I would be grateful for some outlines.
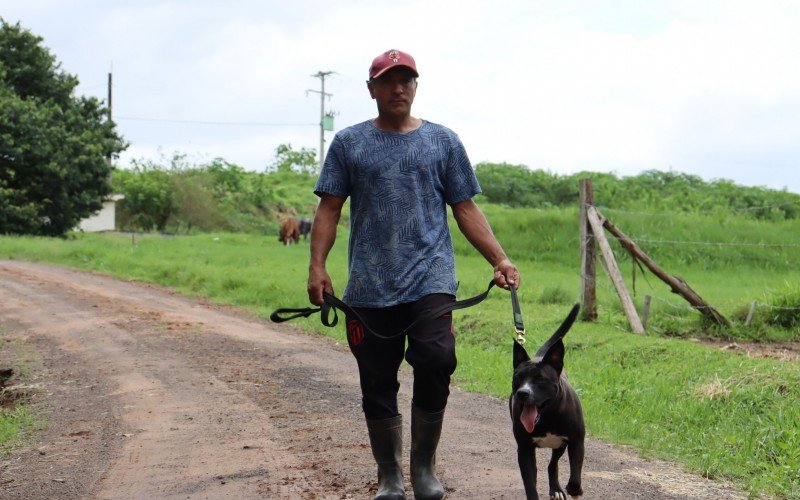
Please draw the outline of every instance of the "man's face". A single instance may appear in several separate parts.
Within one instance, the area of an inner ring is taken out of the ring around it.
[[[368,87],[372,98],[376,100],[379,111],[382,114],[397,116],[406,115],[410,114],[411,106],[414,100],[417,87],[417,81],[412,72],[406,68],[401,67],[390,70],[379,77],[368,82]]]

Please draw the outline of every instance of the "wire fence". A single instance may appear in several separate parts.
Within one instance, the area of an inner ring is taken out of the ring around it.
[[[800,307],[777,306],[766,302],[755,300],[745,300],[740,302],[715,303],[713,307],[717,309],[728,311],[752,307],[762,310],[794,312],[800,311]],[[650,297],[652,301],[662,304],[667,307],[670,311],[679,312],[695,312],[704,308],[702,307],[695,307],[683,302],[677,302],[667,299],[659,294],[664,293],[652,286],[648,293],[644,294],[637,293],[635,297],[640,303],[644,301],[640,297],[645,295]],[[610,295],[617,297],[617,290],[609,283],[605,280],[597,279],[595,283],[595,287]],[[664,285],[665,292],[668,287]],[[586,279],[586,275],[582,278]]]
[[[767,243],[763,242],[678,240],[669,239],[639,238],[626,233],[629,239],[639,246],[648,246],[667,245],[676,247],[683,246],[701,246],[763,249],[767,251],[778,249],[788,249],[800,247],[800,242]],[[665,292],[673,293],[668,285],[659,280],[655,285],[647,279],[647,270],[642,269],[649,291],[646,295],[658,303],[673,311],[696,311],[703,308],[693,306],[687,303],[681,303],[664,297]],[[746,299],[741,301],[724,303],[714,302],[713,308],[721,308],[729,311],[747,308],[757,308],[761,310],[788,312],[800,312],[800,307],[777,305],[759,300]],[[639,217],[648,217],[653,216],[668,217],[676,214],[667,212],[650,212],[603,208],[594,204],[596,209],[602,209],[603,213],[616,214],[622,214]],[[605,293],[617,296],[617,291],[610,281],[583,275],[582,280],[594,279],[594,285]],[[734,212],[743,212],[768,209],[780,207],[798,202],[788,202],[775,205],[743,207],[730,210]],[[607,275],[606,263],[598,258]],[[634,289],[637,297],[643,294],[635,290],[636,283],[634,278]],[[636,263],[636,257],[632,257]]]
[[[726,209],[721,208],[714,210],[692,210],[691,213],[696,214],[710,216],[719,214],[722,211],[727,210],[736,213],[742,213],[764,211],[795,205],[800,205],[800,201],[789,201],[776,204],[741,207],[729,207]],[[607,207],[600,205],[595,205],[596,208],[604,212],[621,214],[656,217],[673,216],[675,212],[634,211],[623,209]]]

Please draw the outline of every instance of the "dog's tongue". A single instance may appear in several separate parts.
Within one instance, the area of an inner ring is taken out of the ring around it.
[[[524,405],[520,418],[520,420],[523,426],[528,433],[532,432],[536,423],[538,413],[535,405]]]

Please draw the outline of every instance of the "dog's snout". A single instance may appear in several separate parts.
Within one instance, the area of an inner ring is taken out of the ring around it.
[[[525,386],[518,389],[517,390],[515,394],[517,399],[522,401],[526,401],[530,399],[532,396],[532,391],[529,387]]]

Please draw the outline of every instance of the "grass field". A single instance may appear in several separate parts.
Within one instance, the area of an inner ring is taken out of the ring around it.
[[[644,454],[681,462],[690,470],[712,477],[729,479],[758,497],[797,498],[800,494],[800,368],[796,362],[752,358],[708,347],[685,338],[694,335],[715,335],[735,338],[800,339],[800,327],[778,328],[762,320],[747,328],[737,324],[728,331],[705,330],[697,315],[651,276],[638,279],[637,303],[644,293],[655,295],[653,325],[646,335],[631,335],[609,284],[599,269],[599,317],[596,323],[577,323],[566,339],[566,366],[584,404],[590,436],[630,445]],[[265,317],[276,307],[307,305],[305,286],[308,262],[308,244],[283,248],[274,237],[237,234],[208,234],[180,237],[81,234],[66,240],[0,236],[0,258],[50,262],[169,286],[188,295],[199,295],[252,310]],[[560,210],[533,212],[512,218],[502,207],[489,207],[486,211],[500,239],[522,271],[523,281],[520,296],[530,345],[536,346],[554,330],[580,294],[576,213]],[[724,247],[719,261],[713,259],[714,248],[695,249],[687,256],[654,251],[664,266],[681,275],[702,296],[730,318],[754,300],[766,301],[784,287],[794,288],[799,257],[781,247],[754,260],[746,251],[735,261],[738,247]],[[495,289],[484,304],[454,313],[459,345],[459,365],[455,379],[462,388],[505,397],[510,390],[512,327],[508,294]],[[492,273],[487,264],[456,237],[459,299],[484,291]],[[790,243],[796,224],[755,227],[745,220],[740,233],[769,242]],[[341,229],[338,242],[329,258],[329,270],[339,293],[346,279],[346,229]],[[313,318],[295,322],[301,329],[345,341],[342,329],[325,329]],[[687,216],[677,232],[698,223]],[[529,226],[548,238],[527,235]],[[710,228],[722,224],[714,219],[706,222]],[[725,238],[739,238],[728,229]],[[673,239],[661,232],[658,239]]]

